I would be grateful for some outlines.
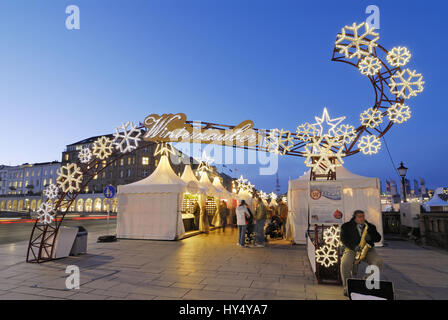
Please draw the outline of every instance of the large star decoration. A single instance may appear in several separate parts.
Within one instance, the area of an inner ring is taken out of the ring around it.
[[[163,142],[158,144],[154,153],[154,156],[161,155],[161,156],[165,155],[167,156],[170,154],[176,155],[171,145],[167,143]]]
[[[197,170],[199,171],[197,172],[211,171],[211,163],[215,162],[213,161],[215,160],[210,157],[204,152],[203,153],[200,162],[200,163]]]
[[[324,110],[321,118],[317,117],[315,117],[316,123],[312,125],[317,128],[319,131],[319,136],[325,135],[328,136],[335,136],[337,135],[335,131],[337,126],[343,121],[344,121],[346,117],[344,116],[338,118],[332,119],[330,117],[327,108],[324,108]],[[324,135],[324,126],[329,127],[329,128]]]

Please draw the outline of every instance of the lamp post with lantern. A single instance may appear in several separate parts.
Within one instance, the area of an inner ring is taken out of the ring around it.
[[[400,165],[401,166],[397,168],[398,172],[401,177],[402,188],[403,192],[403,202],[407,202],[406,192],[405,181],[405,177],[407,173],[408,168],[407,168],[404,166],[402,160]]]

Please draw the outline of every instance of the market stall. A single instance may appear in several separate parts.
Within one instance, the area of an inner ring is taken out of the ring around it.
[[[186,165],[182,174],[181,178],[187,185],[186,191],[183,195],[182,206],[182,215],[184,226],[186,231],[199,230],[200,212],[200,196],[206,194],[206,188],[202,186],[194,174],[192,170],[191,165]]]
[[[118,206],[119,206],[117,218],[117,238],[136,239],[144,239],[173,240],[181,238],[185,232],[181,212],[182,198],[184,193],[187,189],[187,183],[177,176],[172,169],[167,156],[162,154],[159,164],[156,169],[151,175],[144,179],[131,184],[118,186]]]

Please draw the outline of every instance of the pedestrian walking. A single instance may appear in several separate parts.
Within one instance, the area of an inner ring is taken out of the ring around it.
[[[225,230],[227,223],[227,219],[229,214],[229,210],[225,201],[221,201],[220,207],[219,210],[221,224],[223,232],[225,232]]]

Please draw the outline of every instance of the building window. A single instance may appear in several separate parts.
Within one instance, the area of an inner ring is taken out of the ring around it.
[[[132,176],[131,175],[131,169],[128,169],[127,174],[128,177]]]
[[[128,157],[128,165],[131,165],[132,163],[132,158],[130,157]]]
[[[64,156],[64,160],[67,161],[69,161],[69,154],[65,154]]]
[[[142,157],[142,165],[149,165],[149,157]]]
[[[142,173],[143,177],[147,177],[148,173],[148,171],[147,170],[143,170],[143,175]]]
[[[120,178],[123,178],[124,177],[124,173],[123,170],[120,170]]]
[[[96,173],[93,178],[95,180],[97,180],[98,176]]]
[[[124,158],[120,159],[120,166],[123,166],[124,164],[124,159],[122,159]]]

